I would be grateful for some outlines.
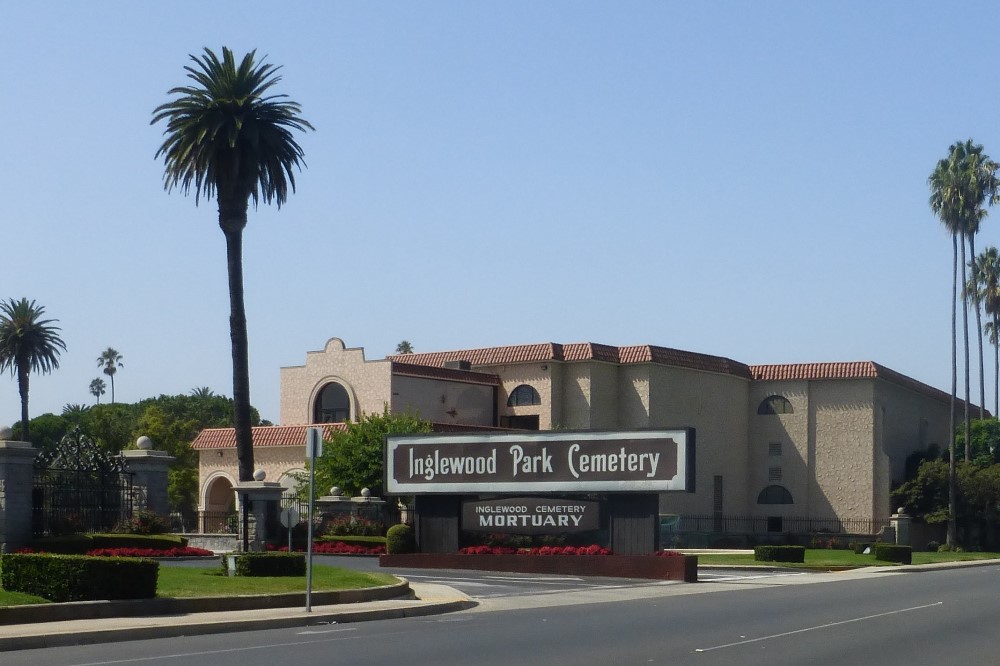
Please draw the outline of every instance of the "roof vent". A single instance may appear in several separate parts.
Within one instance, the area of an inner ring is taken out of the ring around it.
[[[470,361],[466,360],[449,360],[445,361],[443,367],[449,369],[468,371],[471,371],[472,365]]]

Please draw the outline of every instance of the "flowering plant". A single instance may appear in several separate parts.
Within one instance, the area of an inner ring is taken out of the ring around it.
[[[113,557],[179,557],[202,556],[214,556],[213,551],[194,547],[175,547],[165,550],[159,549],[126,547],[128,548],[107,548],[93,549],[86,552],[86,556]]]
[[[379,555],[386,553],[384,544],[369,546],[339,542],[313,542],[313,553],[320,554],[353,555]],[[289,551],[287,545],[277,547],[267,544],[267,550],[272,551],[285,552]],[[302,548],[296,548],[296,552],[303,552]]]

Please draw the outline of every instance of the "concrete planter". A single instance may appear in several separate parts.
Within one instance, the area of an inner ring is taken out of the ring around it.
[[[547,555],[470,555],[455,553],[416,553],[378,556],[381,567],[446,569],[461,569],[472,570],[631,578],[641,578],[697,582],[697,556],[682,555],[665,557],[649,555],[609,555],[605,556]]]

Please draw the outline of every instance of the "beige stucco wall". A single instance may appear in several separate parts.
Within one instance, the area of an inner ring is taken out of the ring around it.
[[[805,381],[753,382],[750,388],[747,409],[749,427],[748,446],[748,481],[746,505],[751,515],[761,516],[800,517],[808,515],[810,503],[812,457],[814,453],[809,437],[809,383]],[[760,492],[769,485],[781,485],[791,493],[794,505],[757,505],[757,498]],[[779,395],[791,402],[793,414],[757,415],[758,408],[765,399],[774,395]],[[770,467],[781,467],[782,480],[778,482],[768,480]],[[771,456],[768,451],[772,442],[781,444],[781,456]]]
[[[873,514],[878,518],[886,518],[894,512],[889,497],[891,487],[901,482],[904,478],[906,457],[933,444],[944,450],[948,444],[948,417],[949,405],[942,400],[938,400],[885,381],[877,381],[875,385],[876,425],[873,482]]]
[[[698,515],[713,515],[714,476],[723,476],[723,513],[731,515],[745,515],[747,452],[747,404],[748,380],[738,377],[680,368],[649,365],[650,407],[649,426],[657,428],[692,427],[696,429],[696,493],[666,493],[661,495],[660,513]]]
[[[306,424],[312,422],[312,408],[321,389],[331,382],[338,382],[344,386],[350,398],[352,419],[356,419],[362,414],[381,413],[385,405],[391,404],[392,380],[392,363],[386,360],[366,361],[363,348],[345,348],[343,341],[337,338],[331,338],[322,351],[307,352],[305,365],[280,368],[280,421],[282,425]]]
[[[814,476],[810,492],[809,516],[817,519],[838,518],[873,519],[873,478],[875,417],[873,379],[810,382],[810,414],[815,452]]]

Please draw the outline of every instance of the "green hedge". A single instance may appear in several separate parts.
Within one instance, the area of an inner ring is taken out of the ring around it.
[[[130,548],[149,548],[159,550],[166,550],[187,545],[187,539],[178,535],[163,534],[157,535],[115,534],[98,534],[84,535],[75,535],[44,537],[35,540],[30,543],[31,550],[48,553],[81,555],[93,549]]]
[[[305,555],[301,553],[259,552],[235,554],[235,575],[251,577],[294,576],[304,576],[306,571]],[[223,556],[222,561],[223,570],[228,574],[228,562],[229,556]]]
[[[0,583],[5,590],[40,596],[55,602],[126,599],[146,599],[155,597],[159,563],[150,559],[132,558],[91,557],[72,555],[33,554],[0,554]]]
[[[402,524],[398,524],[389,528],[386,535],[386,550],[387,554],[402,554],[414,552],[416,547],[415,542],[414,530],[410,525]]]
[[[754,557],[756,561],[777,562],[804,563],[805,548],[803,546],[785,545],[763,545],[754,548]]]
[[[874,549],[875,559],[881,561],[892,562],[904,564],[911,564],[912,560],[912,550],[911,546],[876,543]]]

